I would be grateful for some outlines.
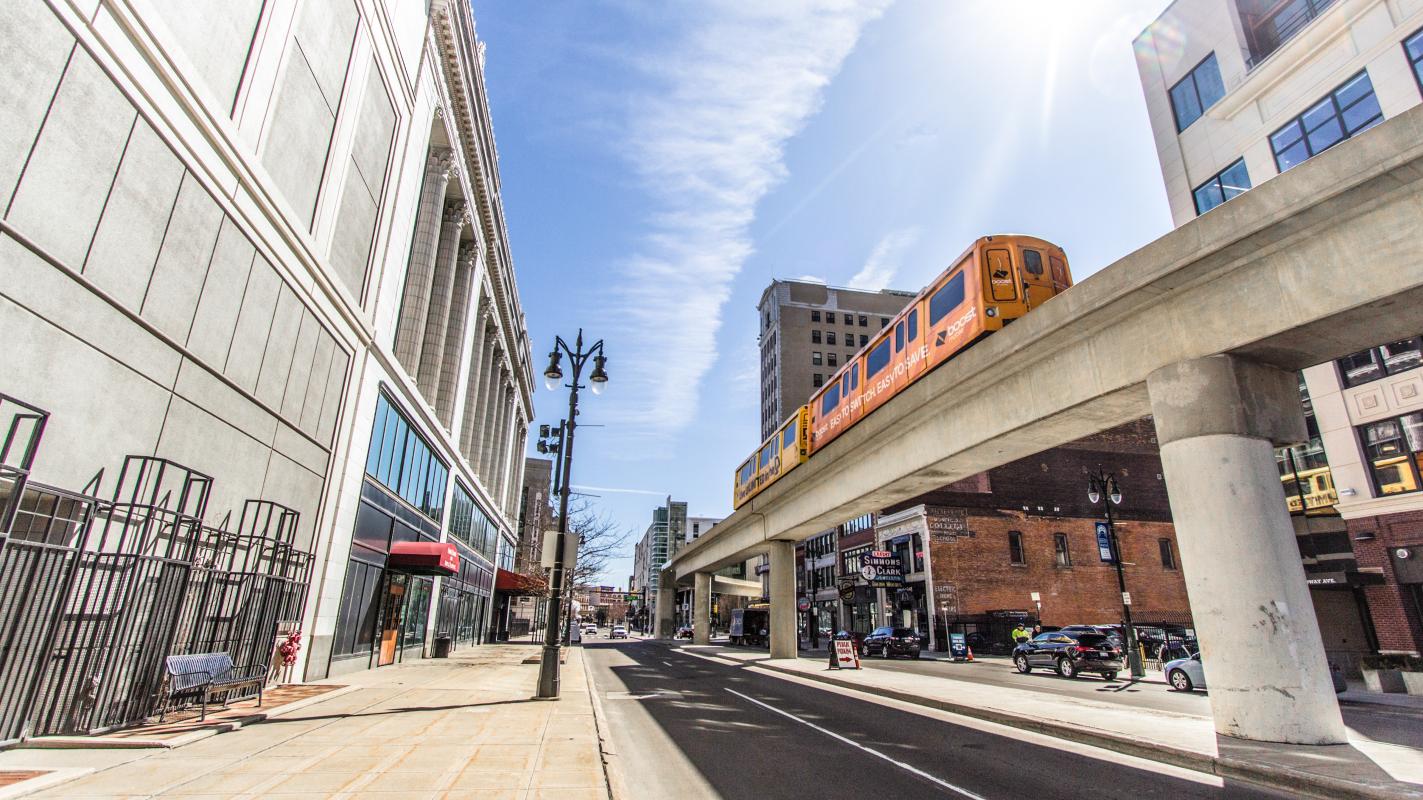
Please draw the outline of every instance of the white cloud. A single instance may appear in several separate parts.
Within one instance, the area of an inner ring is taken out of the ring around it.
[[[828,282],[824,276],[816,275],[804,274],[792,279],[797,281],[813,283],[828,284]]]
[[[897,274],[904,255],[919,239],[920,231],[918,227],[911,227],[893,231],[885,235],[876,245],[862,267],[849,282],[849,287],[870,291],[877,291],[888,287]]]
[[[642,434],[667,435],[694,420],[701,381],[718,356],[718,330],[733,281],[754,249],[748,230],[758,202],[785,177],[784,147],[820,108],[823,92],[853,49],[865,25],[881,14],[891,0],[778,0],[769,4],[728,1],[683,6],[684,14],[695,15],[673,46],[644,60],[641,66],[660,88],[634,101],[628,132],[628,156],[656,204],[638,251],[621,266],[609,316],[617,325],[620,409],[608,411],[618,422],[635,423]]]

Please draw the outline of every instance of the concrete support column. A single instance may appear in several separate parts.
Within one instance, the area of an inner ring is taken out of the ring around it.
[[[445,356],[445,341],[448,327],[462,231],[469,220],[467,204],[462,200],[453,200],[446,204],[431,283],[429,309],[423,324],[423,340],[416,377],[418,388],[432,407],[436,401],[441,365]]]
[[[770,654],[772,658],[796,658],[798,650],[796,596],[796,573],[795,542],[774,539],[770,543]]]
[[[669,639],[674,637],[676,629],[675,618],[676,593],[675,576],[669,572],[664,572],[660,577],[656,595],[654,637],[660,639]]]
[[[710,610],[711,598],[712,574],[707,572],[698,572],[694,574],[694,583],[691,600],[692,612],[693,644],[706,645],[710,644],[711,632]]]
[[[428,312],[438,240],[441,227],[444,198],[450,179],[455,173],[455,159],[451,148],[432,147],[428,158],[425,176],[420,198],[401,308],[398,321],[394,347],[397,358],[412,376],[417,372],[424,338],[424,322]]]
[[[436,393],[434,403],[438,418],[452,431],[454,427],[454,411],[459,384],[460,370],[464,357],[465,336],[471,309],[470,292],[479,253],[478,242],[466,242],[460,247],[455,266],[449,311],[443,342],[443,351],[439,362]]]
[[[1306,439],[1296,374],[1230,356],[1214,356],[1160,368],[1148,377],[1148,386],[1189,598],[1210,685],[1210,700],[1217,733],[1240,738],[1301,744],[1345,743],[1346,736],[1274,456],[1274,447]]]

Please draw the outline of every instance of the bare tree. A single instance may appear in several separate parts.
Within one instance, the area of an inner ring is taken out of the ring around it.
[[[569,504],[568,531],[581,537],[577,553],[577,562],[570,574],[569,586],[580,589],[596,584],[611,559],[625,556],[627,544],[632,534],[630,530],[620,529],[610,515],[599,510],[586,498],[576,498]]]

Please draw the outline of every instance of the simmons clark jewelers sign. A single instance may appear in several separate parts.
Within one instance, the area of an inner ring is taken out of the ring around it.
[[[887,588],[892,589],[901,587],[904,582],[904,577],[901,562],[894,553],[887,551],[872,551],[861,556],[860,576],[873,588]]]

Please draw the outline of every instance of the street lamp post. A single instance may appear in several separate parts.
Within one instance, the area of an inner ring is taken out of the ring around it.
[[[1115,530],[1112,507],[1121,503],[1122,495],[1114,473],[1104,473],[1099,464],[1096,474],[1089,474],[1088,499],[1093,504],[1105,499],[1106,523],[1122,601],[1123,624],[1129,669],[1134,680],[1145,676],[1135,630],[1133,626],[1124,575],[1122,552]]]
[[[566,437],[567,420],[560,420],[556,430],[551,429],[550,425],[544,424],[539,427],[539,439],[536,446],[539,453],[546,455],[552,453],[556,455],[552,492],[561,495],[561,488],[564,458],[564,449],[563,444]],[[560,634],[560,641],[566,642],[567,636],[567,630]],[[545,623],[547,620],[547,608],[549,601],[545,600],[543,604],[545,612]]]
[[[560,682],[559,670],[566,570],[564,555],[567,533],[571,467],[578,406],[579,389],[584,388],[579,382],[583,368],[591,358],[594,366],[589,378],[591,390],[597,395],[609,378],[605,370],[606,360],[601,339],[584,351],[582,330],[580,328],[573,348],[556,336],[555,348],[550,352],[550,361],[544,373],[546,386],[552,391],[564,377],[559,363],[563,354],[568,354],[571,370],[571,382],[565,385],[570,388],[568,415],[561,429],[560,455],[560,508],[554,562],[550,575],[549,624],[541,659],[537,698],[554,699],[559,696]]]

